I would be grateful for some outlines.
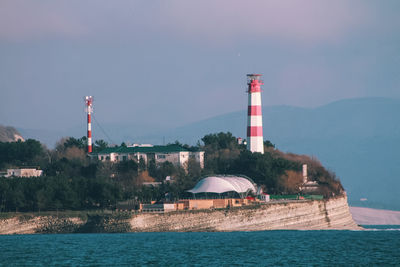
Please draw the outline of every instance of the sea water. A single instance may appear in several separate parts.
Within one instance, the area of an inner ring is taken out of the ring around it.
[[[372,228],[366,231],[271,231],[249,232],[201,232],[179,233],[137,233],[115,234],[90,234],[16,235],[0,236],[0,266],[160,266],[297,266],[378,265],[400,265],[400,230],[398,226],[387,229]]]

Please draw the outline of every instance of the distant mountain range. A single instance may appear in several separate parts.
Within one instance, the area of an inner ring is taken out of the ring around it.
[[[281,150],[295,153],[312,155],[318,158],[326,166],[337,174],[346,189],[351,205],[379,208],[400,210],[400,150],[400,100],[383,98],[362,98],[341,100],[327,105],[315,108],[303,108],[288,106],[272,106],[263,108],[264,139],[268,139]],[[236,136],[245,138],[246,128],[247,112],[243,110],[192,123],[175,129],[163,130],[152,128],[147,128],[147,132],[142,126],[131,126],[127,127],[121,124],[103,125],[102,127],[115,142],[129,141],[158,144],[179,141],[183,143],[194,144],[200,140],[205,134],[230,131]],[[68,133],[56,134],[46,133],[46,140],[40,137],[39,131],[32,135],[33,130],[19,129],[26,138],[33,137],[46,143],[52,138],[52,146],[60,137],[71,135],[79,137],[85,134],[85,129],[73,130]],[[93,125],[94,137],[108,141],[107,137]],[[83,132],[79,135],[74,135],[73,132]]]

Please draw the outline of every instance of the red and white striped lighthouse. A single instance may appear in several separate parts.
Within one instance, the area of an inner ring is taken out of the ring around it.
[[[263,81],[261,79],[261,74],[247,74],[248,94],[248,113],[247,136],[247,149],[253,152],[258,152],[264,154],[263,134],[262,117],[261,92],[261,85],[263,85]]]
[[[92,153],[92,140],[91,123],[91,114],[93,111],[93,105],[92,107],[93,101],[93,97],[91,96],[86,96],[85,99],[86,108],[87,116],[87,151],[88,153]]]

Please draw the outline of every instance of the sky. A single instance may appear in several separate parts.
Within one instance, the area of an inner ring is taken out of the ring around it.
[[[341,99],[360,97],[376,97],[400,98],[400,1],[340,0],[242,1],[234,0],[170,1],[98,0],[1,0],[0,5],[0,124],[23,128],[63,130],[85,123],[84,96],[94,95],[94,113],[100,123],[126,123],[132,125],[174,127],[222,114],[247,109],[246,73],[261,73],[265,82],[262,98],[263,105],[292,105],[304,107],[316,107]]]

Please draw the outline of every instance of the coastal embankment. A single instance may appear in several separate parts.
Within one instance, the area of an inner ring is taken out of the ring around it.
[[[178,211],[163,213],[109,213],[89,215],[85,218],[75,217],[60,218],[53,216],[20,216],[0,220],[0,234],[60,233],[97,232],[170,232],[207,231],[256,231],[285,229],[290,230],[323,230],[327,229],[352,230],[362,229],[354,221],[350,213],[346,196],[341,196],[325,200],[315,200],[270,202],[265,204],[248,206],[226,209]]]
[[[200,210],[188,212],[175,212],[159,214],[135,214],[130,221],[132,231],[137,232],[168,231],[256,231],[286,229],[311,230],[336,229],[347,229],[352,230],[363,229],[354,222],[349,210],[346,196],[323,200],[298,201],[271,203],[254,206],[247,206],[238,208],[214,210]]]

